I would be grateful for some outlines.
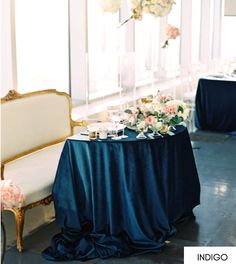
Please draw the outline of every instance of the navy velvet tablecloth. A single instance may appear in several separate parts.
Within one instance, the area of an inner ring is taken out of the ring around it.
[[[196,97],[196,105],[195,124],[197,128],[204,130],[209,130],[219,132],[227,132],[236,131],[236,78],[235,81],[219,79],[205,79],[203,78],[199,80]]]
[[[191,213],[193,208],[200,203],[200,186],[188,132],[186,128],[179,126],[175,135],[162,138],[142,140],[137,140],[135,132],[126,130],[130,138],[117,141],[112,140],[100,141],[89,141],[67,140],[64,147],[60,160],[53,188],[53,194],[57,223],[62,229],[61,233],[54,236],[50,247],[43,251],[43,256],[48,260],[87,260],[93,258],[121,257],[149,252],[158,252],[164,245],[166,240],[176,232],[173,224]]]

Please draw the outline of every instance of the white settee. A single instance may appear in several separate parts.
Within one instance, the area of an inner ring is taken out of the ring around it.
[[[1,134],[1,179],[11,179],[16,185],[20,187],[25,197],[24,204],[19,208],[7,208],[14,213],[16,221],[16,235],[17,249],[21,252],[23,248],[22,238],[23,232],[25,210],[41,204],[49,204],[52,200],[51,192],[58,163],[65,139],[73,134],[74,126],[84,125],[84,121],[76,122],[71,119],[71,99],[68,94],[54,90],[45,90],[24,94],[20,94],[12,89],[5,97],[1,99],[1,113],[2,117]]]

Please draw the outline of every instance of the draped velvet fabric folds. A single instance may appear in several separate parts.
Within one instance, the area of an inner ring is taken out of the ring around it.
[[[193,208],[200,203],[200,186],[188,132],[186,128],[179,126],[175,135],[162,138],[141,140],[136,140],[136,132],[125,130],[130,138],[117,141],[113,140],[99,141],[89,141],[67,140],[64,147],[60,160],[53,188],[53,194],[57,223],[62,229],[61,233],[54,236],[50,247],[43,251],[43,256],[48,260],[86,260],[94,258],[121,257],[159,251],[165,244],[165,240],[174,235],[176,231],[173,225],[184,216],[191,214]]]
[[[203,78],[199,80],[198,85],[196,97],[196,108],[195,123],[196,127],[200,129],[221,132],[229,132],[236,131],[236,81],[231,80],[227,80],[205,79]]]

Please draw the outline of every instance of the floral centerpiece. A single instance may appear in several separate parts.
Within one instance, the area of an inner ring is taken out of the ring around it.
[[[127,115],[127,126],[141,133],[141,135],[138,135],[138,138],[146,136],[143,134],[149,130],[153,131],[153,136],[165,134],[171,132],[171,130],[175,130],[176,125],[184,124],[189,114],[189,110],[184,102],[179,100],[175,100],[170,96],[160,95],[153,98],[152,102],[146,103],[141,103],[136,107],[132,107],[124,111]]]

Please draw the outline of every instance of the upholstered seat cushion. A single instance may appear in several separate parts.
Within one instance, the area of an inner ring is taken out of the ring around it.
[[[6,164],[4,170],[4,179],[11,179],[16,185],[20,187],[22,191],[25,196],[24,206],[29,204],[40,200],[50,195],[52,190],[52,187],[54,180],[61,152],[65,142],[63,142],[45,148],[15,160]]]

